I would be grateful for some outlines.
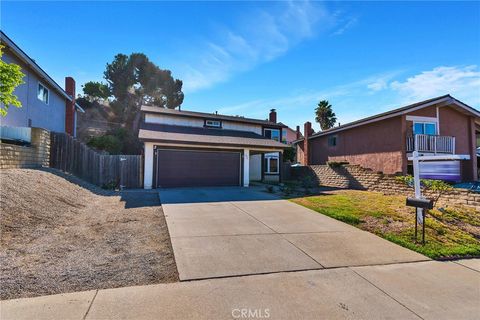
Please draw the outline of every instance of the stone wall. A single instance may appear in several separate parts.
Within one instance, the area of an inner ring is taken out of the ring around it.
[[[397,180],[395,175],[387,175],[363,168],[357,165],[342,165],[335,167],[331,167],[327,165],[312,165],[307,167],[292,168],[292,177],[297,178],[306,175],[310,175],[315,178],[319,185],[340,188],[375,191],[390,195],[397,194],[408,196],[413,196],[414,192],[412,188]],[[444,206],[461,205],[472,207],[480,211],[480,194],[464,189],[455,189],[441,196],[438,204]],[[436,194],[427,192],[423,195],[430,198],[436,197]]]
[[[45,166],[49,166],[50,152],[50,135],[49,131],[39,128],[32,128],[31,133],[31,146],[21,146],[4,143],[0,143],[0,169],[21,168],[33,168]]]

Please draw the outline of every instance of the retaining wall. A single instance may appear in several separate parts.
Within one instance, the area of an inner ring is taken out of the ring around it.
[[[307,167],[302,167],[292,168],[292,178],[299,178],[305,175],[310,175],[316,180],[319,185],[340,188],[375,191],[381,192],[388,195],[399,194],[407,196],[413,196],[414,189],[397,180],[395,175],[387,175],[363,168],[357,165],[343,165],[336,167],[331,167],[327,165],[312,165]],[[440,205],[445,206],[460,205],[472,207],[480,211],[480,193],[476,193],[465,189],[455,189],[442,195],[438,201]],[[424,192],[425,197],[432,198],[438,195],[431,192]]]
[[[0,169],[21,168],[35,168],[45,166],[49,166],[50,154],[50,135],[49,131],[39,128],[31,128],[31,146],[22,146],[4,143],[0,143]]]

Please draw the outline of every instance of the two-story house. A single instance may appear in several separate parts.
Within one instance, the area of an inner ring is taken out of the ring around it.
[[[248,186],[251,181],[281,181],[281,174],[282,152],[288,146],[282,142],[282,130],[285,126],[276,122],[276,112],[272,109],[268,120],[251,119],[238,116],[231,116],[180,110],[167,109],[143,105],[141,109],[144,115],[144,120],[139,131],[139,138],[144,144],[144,185],[145,189],[161,187],[222,186]]]
[[[4,46],[2,60],[7,63],[13,63],[19,65],[24,76],[23,83],[15,89],[14,93],[22,104],[22,108],[10,107],[7,116],[0,119],[1,126],[16,127],[37,127],[58,132],[65,132],[73,136],[76,136],[76,127],[77,111],[84,112],[82,108],[75,102],[75,82],[73,78],[69,77],[65,77],[65,90],[61,87],[30,57],[4,33],[0,31],[0,36],[1,44]]]
[[[420,176],[424,178],[439,179],[450,181],[468,181],[477,180],[478,167],[476,154],[477,142],[476,138],[480,131],[480,112],[449,95],[439,97],[416,103],[323,131],[312,133],[311,123],[307,122],[304,129],[306,138],[298,139],[295,143],[297,147],[297,158],[303,165],[325,164],[329,161],[338,162],[343,161],[388,174],[400,173],[405,174],[412,172],[411,156],[414,150],[423,156],[428,156],[432,161],[425,161],[420,164]]]

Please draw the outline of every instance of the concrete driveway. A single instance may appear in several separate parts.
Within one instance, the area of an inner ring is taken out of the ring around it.
[[[356,228],[254,188],[230,188],[185,188],[160,190],[160,197],[170,234],[180,280],[205,279],[211,278],[329,268],[388,264],[429,260],[426,257]]]

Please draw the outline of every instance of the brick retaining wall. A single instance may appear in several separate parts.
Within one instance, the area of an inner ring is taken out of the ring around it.
[[[21,146],[4,143],[0,143],[0,169],[21,168],[33,168],[45,166],[49,166],[50,152],[50,135],[49,131],[39,128],[32,128],[31,133],[31,146]]]
[[[309,175],[315,178],[319,185],[340,188],[375,191],[381,192],[388,195],[399,194],[412,197],[414,192],[412,188],[397,180],[394,175],[387,175],[369,170],[356,165],[343,165],[336,167],[331,167],[327,165],[312,165],[308,167],[302,167],[292,168],[292,177],[297,178],[305,175]],[[445,194],[443,194],[439,200],[439,204],[443,206],[462,205],[472,207],[480,211],[480,194],[463,189],[455,189]],[[435,193],[423,193],[427,197],[436,197]]]

